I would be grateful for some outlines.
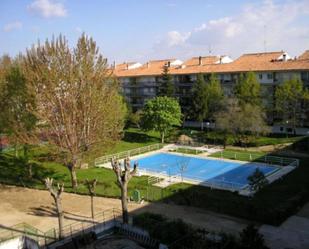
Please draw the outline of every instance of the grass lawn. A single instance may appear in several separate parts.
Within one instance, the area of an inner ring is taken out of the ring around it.
[[[266,155],[267,155],[267,153],[261,152],[257,152],[238,150],[234,150],[226,149],[222,152],[217,152],[210,155],[209,155],[210,157],[221,158],[236,160],[245,161],[253,161],[257,159]]]
[[[300,166],[295,170],[281,180],[275,182],[267,186],[250,199],[228,191],[224,191],[186,184],[176,184],[162,190],[156,187],[148,187],[147,177],[133,177],[129,184],[129,193],[131,194],[134,189],[138,189],[145,198],[152,201],[159,201],[170,202],[181,205],[189,205],[248,219],[271,224],[278,224],[294,212],[309,199],[309,183],[308,179],[309,171],[309,158],[303,158],[300,162]],[[44,177],[51,177],[60,182],[64,182],[65,186],[65,191],[72,192],[70,185],[70,175],[68,169],[54,160],[46,157],[47,149],[43,147],[38,150],[33,150],[31,161],[33,165],[33,178],[29,180],[26,165],[22,158],[16,158],[11,154],[0,154],[0,182],[34,188],[44,188],[43,181]],[[87,194],[87,190],[83,183],[86,179],[98,178],[97,191],[97,196],[116,197],[120,197],[120,191],[116,183],[116,178],[113,171],[101,168],[77,169],[77,176],[80,183],[76,193],[83,194]],[[123,140],[117,143],[114,147],[109,149],[109,153],[113,153],[148,145],[153,143],[157,143],[159,139],[158,134],[150,133],[145,133],[131,129],[126,132]],[[248,152],[242,151],[227,150],[225,153],[227,157],[233,157],[236,151],[238,156],[238,160],[242,158],[248,158]],[[219,153],[212,156],[221,156]],[[259,153],[258,157],[265,154]]]
[[[204,151],[202,151],[195,149],[180,148],[176,148],[178,149],[170,150],[172,152],[176,152],[186,154],[199,154],[203,152]]]

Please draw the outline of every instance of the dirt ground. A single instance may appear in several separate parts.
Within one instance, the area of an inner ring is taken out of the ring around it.
[[[52,228],[57,228],[57,220],[53,200],[48,191],[30,189],[0,185],[0,225],[8,227],[23,222],[25,222],[39,229],[44,232]],[[233,233],[237,233],[243,229],[249,222],[228,216],[210,212],[201,209],[160,203],[142,203],[144,204],[129,203],[129,210],[134,213],[138,213],[148,211],[165,215],[171,218],[181,218],[186,222],[196,226],[203,227],[211,231],[223,231]],[[81,221],[90,220],[91,213],[90,210],[90,198],[87,196],[65,193],[63,193],[62,205],[65,212],[65,224],[69,224]],[[121,203],[119,199],[95,197],[95,212],[98,213],[108,209],[114,208],[121,209]]]

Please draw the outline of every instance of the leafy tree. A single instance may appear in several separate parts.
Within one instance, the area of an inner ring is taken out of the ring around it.
[[[225,133],[225,141],[228,133],[232,134],[235,138],[240,144],[245,144],[249,142],[248,140],[252,135],[257,136],[264,133],[269,132],[265,122],[265,114],[261,108],[261,107],[255,105],[247,104],[240,106],[237,100],[231,98],[227,103],[225,109],[216,114],[215,118],[216,120],[216,127]]]
[[[169,72],[169,68],[166,64],[163,68],[163,71],[161,77],[161,81],[159,87],[159,96],[162,96],[173,97],[175,92],[175,86],[174,84],[172,75]]]
[[[257,168],[256,169],[252,175],[248,176],[248,181],[251,189],[255,191],[258,191],[266,185],[268,184],[268,181],[263,172]]]
[[[15,143],[22,144],[24,149],[24,160],[26,165],[28,165],[28,175],[30,179],[32,176],[32,165],[29,161],[29,155],[28,157],[29,149],[30,145],[37,142],[37,138],[35,134],[37,120],[34,114],[29,111],[29,107],[36,109],[33,95],[29,94],[27,90],[26,78],[24,76],[21,70],[21,66],[16,63],[11,66],[7,73],[6,78],[6,87],[4,103],[8,106],[4,111],[7,119],[7,123],[6,132],[11,138]]]
[[[223,106],[224,94],[220,83],[216,75],[215,74],[211,74],[209,82],[206,86],[207,101],[208,113],[208,118],[213,119],[216,113],[217,113],[221,110]]]
[[[250,104],[253,105],[260,105],[261,103],[261,91],[260,84],[258,81],[254,72],[248,72],[244,74],[240,74],[240,76],[236,84],[234,89],[236,98],[239,100],[240,105]]]
[[[142,117],[142,124],[144,129],[149,130],[154,130],[159,132],[161,137],[161,142],[164,143],[164,138],[168,131],[170,131],[173,126],[180,126],[182,117],[180,105],[176,99],[168,97],[157,97],[147,101],[144,107]]]
[[[209,109],[208,108],[208,91],[206,83],[202,74],[197,75],[197,80],[192,89],[192,112],[193,116],[197,121],[201,123],[201,130],[203,130],[203,123],[204,119],[208,116]]]
[[[136,162],[134,163],[134,167],[132,171],[131,170],[131,165],[129,157],[125,159],[123,165],[124,163],[124,169],[123,171],[119,161],[113,158],[111,161],[112,168],[115,173],[117,178],[117,182],[121,190],[121,199],[122,207],[123,219],[123,223],[127,224],[128,222],[128,194],[127,190],[128,188],[128,184],[131,178],[136,174],[137,170],[137,166],[138,166]]]
[[[257,228],[254,225],[250,224],[252,225],[248,225],[240,234],[240,248],[243,249],[269,249],[267,248],[269,247],[265,246],[265,242],[263,237],[264,236],[259,233]]]
[[[25,73],[30,91],[36,93],[35,98],[37,109],[31,109],[42,125],[42,131],[50,143],[55,145],[61,153],[65,155],[65,164],[70,171],[71,177],[72,187],[76,189],[77,185],[76,169],[80,163],[85,153],[98,145],[103,146],[118,139],[123,128],[126,109],[123,99],[119,94],[119,87],[116,81],[112,78],[107,66],[107,61],[100,53],[95,41],[83,34],[78,40],[76,45],[73,49],[69,47],[68,43],[65,38],[60,35],[59,37],[50,41],[47,40],[44,45],[33,46],[27,53],[24,59],[25,69]]]
[[[281,116],[283,120],[288,122],[292,125],[294,133],[296,132],[296,126],[301,122],[302,115],[306,115],[305,110],[302,105],[308,105],[309,97],[309,92],[303,86],[302,81],[298,78],[294,78],[286,81],[277,87],[275,93],[275,108]]]
[[[2,134],[5,133],[8,126],[6,111],[7,109],[7,105],[5,102],[6,96],[7,84],[6,77],[9,69],[12,63],[12,62],[11,58],[7,55],[3,55],[0,59],[0,152],[2,152]]]
[[[141,120],[142,112],[141,110],[137,110],[136,112],[132,112],[129,116],[129,120],[130,124],[131,124],[139,128],[140,128],[140,124]]]

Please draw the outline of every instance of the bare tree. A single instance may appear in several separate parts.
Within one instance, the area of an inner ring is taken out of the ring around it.
[[[181,181],[183,184],[183,176],[186,171],[187,171],[189,162],[190,162],[190,158],[185,156],[186,155],[183,155],[183,159],[177,160],[177,163],[181,177]]]
[[[44,135],[50,143],[56,146],[61,154],[65,155],[65,163],[71,174],[72,187],[75,189],[77,185],[76,169],[87,152],[90,150],[113,142],[119,138],[123,128],[126,109],[123,99],[119,94],[119,86],[115,79],[111,76],[111,72],[108,68],[107,61],[100,53],[95,41],[83,34],[79,39],[75,48],[71,49],[66,39],[60,35],[58,38],[47,41],[42,45],[34,46],[28,51],[24,59],[24,69],[28,84],[28,89],[35,97],[36,109],[31,110],[37,118]]]
[[[63,223],[64,215],[62,207],[61,199],[61,195],[64,190],[64,185],[63,183],[61,184],[58,183],[56,189],[53,185],[53,179],[51,178],[46,178],[45,181],[45,185],[48,190],[53,198],[55,202],[58,216],[59,232],[59,238],[63,238]]]
[[[97,179],[95,179],[91,181],[90,182],[87,178],[86,180],[86,185],[89,192],[89,194],[91,198],[91,209],[92,219],[94,219],[94,198],[93,198],[95,195],[95,188],[97,183]]]
[[[117,182],[121,190],[121,199],[122,207],[123,219],[123,223],[128,223],[128,194],[127,192],[128,184],[131,178],[136,174],[138,165],[136,161],[134,164],[134,168],[131,172],[131,168],[130,159],[128,158],[124,159],[124,170],[122,170],[121,165],[121,163],[113,158],[111,161],[111,164],[117,178]]]

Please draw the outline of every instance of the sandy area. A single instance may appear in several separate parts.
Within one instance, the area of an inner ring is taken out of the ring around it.
[[[0,224],[3,226],[12,226],[19,223],[24,222],[28,223],[42,231],[46,231],[57,226],[57,219],[54,207],[53,200],[48,191],[38,190],[23,188],[4,186],[0,186]],[[171,218],[180,218],[188,223],[214,231],[223,231],[237,233],[245,227],[248,222],[228,216],[210,212],[201,209],[160,203],[145,203],[143,204],[129,203],[129,210],[135,212],[140,212],[149,211],[165,215]],[[73,194],[63,193],[63,197],[62,202],[65,213],[65,224],[69,224],[80,221],[90,220],[90,197]],[[95,212],[98,213],[108,209],[114,208],[121,209],[121,203],[119,199],[95,197]]]

